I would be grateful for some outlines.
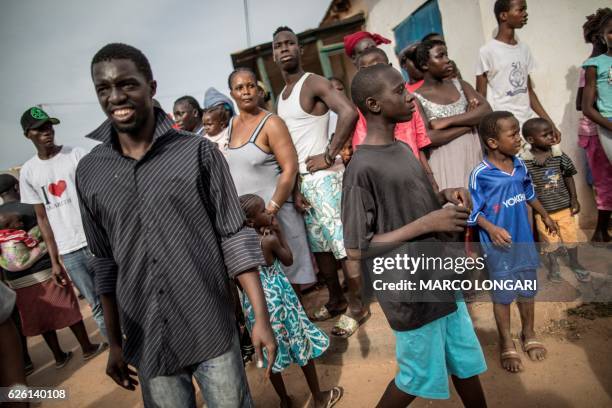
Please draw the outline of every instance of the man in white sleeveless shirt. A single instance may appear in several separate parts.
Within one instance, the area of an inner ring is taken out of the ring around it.
[[[295,204],[304,214],[310,246],[329,289],[329,302],[312,315],[317,320],[325,320],[345,312],[332,331],[333,335],[349,337],[369,315],[360,299],[360,263],[346,260],[341,219],[341,196],[344,167],[341,163],[336,163],[335,158],[353,132],[358,116],[355,108],[343,93],[337,91],[327,79],[313,73],[305,73],[301,65],[302,49],[294,32],[289,27],[278,27],[273,36],[273,52],[274,60],[281,70],[286,85],[278,101],[277,114],[286,122],[298,155],[299,178],[295,191]],[[336,260],[342,261],[349,288],[348,305],[338,280]],[[329,110],[336,112],[338,119],[334,136],[328,144]]]

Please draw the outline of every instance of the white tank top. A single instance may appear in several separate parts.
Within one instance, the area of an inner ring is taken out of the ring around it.
[[[305,73],[294,86],[290,95],[287,99],[283,100],[282,94],[287,87],[284,87],[278,100],[277,110],[278,116],[282,118],[286,123],[298,155],[299,172],[303,174],[308,173],[305,162],[307,157],[316,155],[324,152],[328,144],[329,109],[324,115],[317,116],[304,112],[300,103],[300,97],[303,84],[310,73]]]

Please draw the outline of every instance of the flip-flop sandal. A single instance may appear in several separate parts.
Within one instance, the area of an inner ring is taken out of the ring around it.
[[[311,321],[319,322],[328,320],[337,316],[345,312],[347,308],[335,309],[331,309],[333,310],[328,309],[326,305],[322,305],[318,310],[314,312],[310,318]]]
[[[507,351],[502,351],[500,354],[500,361],[502,365],[502,369],[503,367],[507,372],[512,373],[516,373],[518,372],[511,371],[505,368],[503,363],[508,360],[518,360],[522,365],[522,361],[520,357],[520,356],[516,350],[505,350]],[[521,370],[517,371],[520,372]]]
[[[59,362],[55,362],[57,363],[55,365],[56,369],[60,369],[66,366],[71,359],[72,359],[73,355],[72,351],[68,351],[63,361]]]
[[[108,343],[104,342],[97,345],[99,346],[94,351],[87,353],[83,354],[83,361],[87,361],[93,358],[101,353],[108,348]]]
[[[580,268],[571,268],[577,280],[582,283],[587,283],[591,281],[592,280],[591,275],[587,270]]]
[[[354,334],[360,326],[366,322],[371,316],[371,312],[369,311],[358,320],[344,314],[340,318],[337,322],[332,329],[331,334],[337,337],[344,338],[348,338]],[[343,333],[337,333],[342,329]]]
[[[333,387],[330,391],[330,399],[327,404],[325,408],[330,408],[332,407],[342,398],[343,394],[343,388],[339,386],[335,386],[337,387]]]
[[[528,340],[525,339],[523,335],[521,335],[521,346],[523,351],[529,356],[530,360],[535,361],[542,361],[544,360],[533,359],[529,353],[530,351],[539,349],[543,350],[547,353],[547,350],[543,343],[534,339]]]

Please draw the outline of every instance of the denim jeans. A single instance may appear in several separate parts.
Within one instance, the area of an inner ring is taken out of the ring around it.
[[[102,306],[98,297],[95,292],[94,281],[94,272],[91,266],[91,260],[93,256],[87,247],[85,247],[61,256],[65,268],[69,276],[79,291],[85,298],[91,307],[93,318],[98,326],[103,336],[107,338],[107,333],[103,315]]]
[[[185,408],[195,407],[195,391],[193,386],[192,377],[197,381],[208,408],[249,408],[253,406],[243,365],[238,338],[234,336],[233,344],[228,351],[217,357],[182,369],[173,375],[148,378],[139,377],[142,390],[143,399],[145,408]]]

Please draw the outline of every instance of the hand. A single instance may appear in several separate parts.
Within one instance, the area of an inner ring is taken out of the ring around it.
[[[473,111],[474,110],[480,105],[480,101],[476,98],[474,98],[470,100],[467,107],[467,112]]]
[[[117,346],[111,346],[109,350],[109,354],[106,371],[106,374],[110,377],[120,386],[128,390],[133,391],[138,383],[136,379],[137,373],[128,366],[123,359],[121,347]]]
[[[494,226],[487,231],[492,241],[495,246],[505,247],[509,247],[512,242],[512,238],[508,231],[501,227]]]
[[[469,215],[469,211],[467,208],[458,206],[448,206],[448,207],[438,210],[432,212],[423,217],[425,224],[430,232],[462,232],[467,225],[467,220]]]
[[[272,220],[271,222],[270,229],[277,234],[279,234],[281,231],[280,225],[276,216],[272,216]]]
[[[445,200],[446,201],[461,207],[464,207],[471,211],[472,207],[472,203],[470,195],[468,190],[464,188],[447,188],[440,192]]]
[[[547,217],[542,217],[542,220],[545,225],[548,232],[550,234],[559,236],[559,228],[557,224],[549,217],[551,216],[545,216]]]
[[[311,173],[331,167],[331,164],[328,164],[325,159],[325,153],[324,153],[313,156],[309,156],[306,160],[307,171]]]
[[[265,209],[267,213],[271,215],[275,215],[278,213],[279,209],[271,203],[268,203],[268,204]]]
[[[437,118],[439,119],[434,119],[430,121],[430,126],[432,130],[438,130],[445,129],[447,126],[446,122],[444,118]]]
[[[571,199],[570,208],[571,206],[571,214],[574,215],[578,214],[580,211],[580,205],[578,201],[577,197],[575,197]]]
[[[299,191],[294,194],[294,206],[298,212],[303,213],[307,211],[311,208],[310,204],[302,194]]]
[[[65,287],[68,283],[66,277],[66,273],[64,268],[62,264],[58,262],[53,262],[51,267],[53,279],[53,283],[60,287]]]
[[[277,346],[275,340],[269,321],[267,318],[256,318],[251,335],[252,344],[253,344],[258,361],[263,362],[263,348],[267,349],[268,362],[268,366],[266,370],[266,378],[270,378],[271,371],[275,361]]]

